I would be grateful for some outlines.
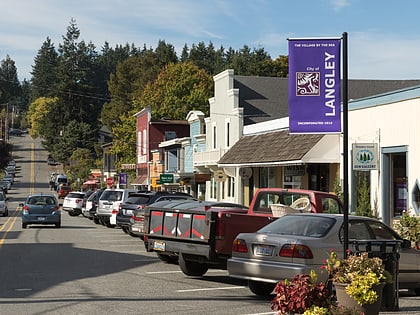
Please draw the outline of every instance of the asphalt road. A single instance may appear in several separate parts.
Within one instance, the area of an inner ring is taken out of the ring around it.
[[[50,171],[60,171],[60,167],[47,166],[47,153],[42,147],[39,139],[34,140],[26,136],[10,138],[14,143],[14,157],[19,168],[16,179],[16,183],[9,194],[9,217],[0,217],[0,314],[185,314],[248,314],[273,314],[270,305],[272,297],[260,298],[251,293],[244,282],[229,278],[225,270],[210,270],[204,277],[194,278],[187,277],[180,271],[178,266],[161,262],[153,253],[147,253],[140,239],[128,236],[118,229],[113,229],[98,225],[83,217],[71,217],[66,213],[62,213],[62,229],[57,229],[52,226],[30,226],[26,229],[21,228],[19,201],[21,203],[29,192],[49,192],[48,182]],[[400,299],[400,312],[393,312],[388,314],[420,314],[420,298],[405,293]]]

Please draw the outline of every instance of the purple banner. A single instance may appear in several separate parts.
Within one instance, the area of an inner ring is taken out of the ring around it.
[[[289,39],[289,86],[288,90],[289,100],[289,129],[290,133],[337,133],[341,132],[341,98],[340,65],[340,39]]]
[[[125,173],[120,173],[119,176],[119,184],[122,185],[127,185],[127,174]]]

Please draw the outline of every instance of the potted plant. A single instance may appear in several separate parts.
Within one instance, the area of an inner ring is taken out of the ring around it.
[[[294,314],[317,315],[325,315],[330,314],[329,311],[330,307],[334,304],[333,299],[333,293],[327,288],[327,284],[324,282],[317,282],[317,274],[313,271],[309,274],[300,274],[295,276],[290,280],[285,279],[284,281],[278,282],[274,290],[276,294],[275,298],[271,301],[271,309],[277,311],[281,314]]]
[[[337,258],[337,253],[331,250],[329,258],[326,261],[325,268],[329,272],[330,278],[333,282],[336,289],[336,295],[338,304],[344,307],[358,309],[362,311],[367,315],[372,315],[379,314],[381,303],[382,292],[383,288],[387,282],[392,281],[390,273],[384,269],[382,260],[378,257],[369,257],[369,253],[365,252],[355,255],[349,254],[347,258],[341,260]]]

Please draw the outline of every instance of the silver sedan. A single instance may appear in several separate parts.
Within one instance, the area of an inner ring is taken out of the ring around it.
[[[328,275],[321,267],[333,249],[339,254],[343,254],[343,215],[325,214],[290,214],[282,217],[264,227],[255,233],[242,233],[238,235],[233,244],[232,258],[228,260],[227,267],[230,276],[248,280],[249,287],[252,292],[259,295],[270,294],[278,281],[289,279],[298,274],[309,274],[311,270],[317,271],[319,280],[326,280]],[[354,216],[349,216],[348,236],[351,250],[368,251],[379,256],[388,251],[388,259],[393,255],[397,257],[396,251],[400,246],[399,273],[399,288],[414,288],[416,293],[420,294],[420,251],[412,248],[410,242],[401,238],[396,232],[382,222],[373,218]],[[354,247],[353,243],[357,243],[358,248]]]

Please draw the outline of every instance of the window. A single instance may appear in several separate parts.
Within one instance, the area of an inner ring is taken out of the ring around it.
[[[212,147],[213,149],[217,149],[217,131],[216,126],[217,125],[213,124],[213,128]]]
[[[225,142],[226,148],[229,148],[230,146],[230,119],[227,119],[226,122],[225,138]]]
[[[217,199],[217,183],[214,179],[213,177],[210,182],[210,199]]]
[[[235,179],[232,177],[228,177],[226,182],[227,186],[227,197],[230,198],[234,198],[235,183]]]
[[[144,129],[143,134],[143,155],[146,155],[147,153],[147,134],[146,129]]]

